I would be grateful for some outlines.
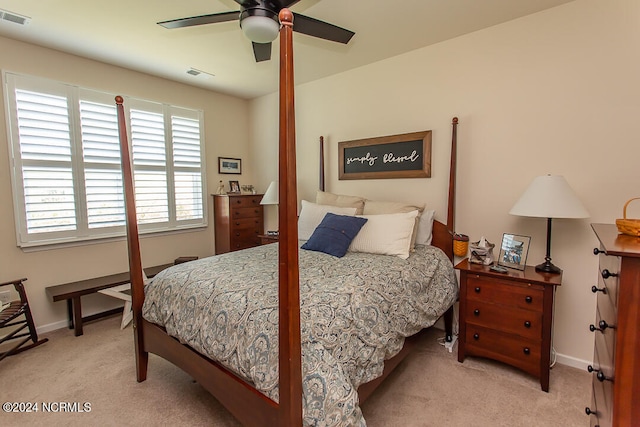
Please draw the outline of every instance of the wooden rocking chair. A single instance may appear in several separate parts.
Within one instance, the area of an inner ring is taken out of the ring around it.
[[[6,329],[10,328],[8,332],[0,338],[0,345],[8,341],[19,340],[6,350],[0,353],[0,361],[6,357],[37,346],[48,341],[48,338],[39,340],[28,302],[26,292],[22,282],[28,280],[25,278],[3,283],[0,283],[0,288],[7,286],[13,285],[19,296],[19,300],[11,301],[0,313],[0,329]],[[31,340],[31,344],[26,343]],[[26,327],[27,331],[24,331]]]

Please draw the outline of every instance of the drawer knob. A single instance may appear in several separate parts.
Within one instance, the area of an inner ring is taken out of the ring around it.
[[[475,340],[479,340],[479,334],[477,333],[476,332],[473,336],[473,337]]]
[[[480,287],[475,287],[474,291],[477,293],[480,293],[481,289]]]
[[[596,375],[596,377],[600,382],[609,381],[613,382],[613,379],[614,378],[605,376],[605,375],[602,371],[598,371]]]
[[[528,347],[524,347],[526,348],[523,348],[523,353],[526,355],[530,355],[530,349]]]
[[[592,293],[602,292],[603,294],[607,294],[606,288],[598,288],[598,287],[594,285],[591,289]]]
[[[475,316],[479,316],[480,315],[480,311],[479,309],[475,309],[473,313]]]
[[[615,329],[616,329],[616,326],[612,325],[610,325],[604,320],[600,320],[598,325],[599,325],[601,331],[603,331],[608,328]]]
[[[588,407],[585,408],[585,413],[588,415],[597,415],[597,411],[592,410]]]
[[[590,373],[597,372],[601,371],[599,369],[595,369],[592,365],[588,365],[587,370]]]
[[[619,275],[616,273],[611,273],[608,269],[604,269],[601,274],[604,279],[606,279],[610,277],[616,277]]]
[[[605,253],[605,251],[601,250],[598,248],[594,248],[593,250],[593,254],[595,255],[599,255],[601,253]]]
[[[525,328],[530,328],[531,326],[531,322],[529,321],[525,321],[524,324]]]
[[[529,304],[532,303],[533,299],[531,296],[526,296],[525,298],[525,302]]]

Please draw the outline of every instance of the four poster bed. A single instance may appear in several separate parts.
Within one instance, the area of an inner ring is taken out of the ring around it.
[[[120,133],[127,214],[127,226],[133,306],[137,380],[144,381],[147,375],[148,353],[154,353],[172,362],[189,374],[215,397],[243,424],[252,426],[365,425],[359,406],[408,353],[416,333],[432,324],[444,314],[447,338],[451,338],[452,306],[457,296],[457,286],[451,263],[455,173],[456,132],[457,118],[453,122],[452,152],[448,201],[447,225],[434,220],[431,245],[417,245],[407,259],[389,255],[349,252],[343,258],[316,251],[299,250],[296,183],[292,40],[292,14],[284,8],[280,14],[281,23],[280,64],[279,244],[273,244],[215,256],[174,266],[160,273],[144,288],[136,217],[132,171],[121,96],[116,98]]]

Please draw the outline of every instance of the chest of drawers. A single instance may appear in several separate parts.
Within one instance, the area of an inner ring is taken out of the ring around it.
[[[595,343],[593,363],[588,370],[593,373],[592,386],[592,402],[586,409],[586,413],[590,416],[591,426],[636,426],[640,424],[640,238],[619,234],[615,225],[607,224],[591,224],[600,243],[599,247],[594,249],[594,253],[599,257],[599,270],[597,284],[592,286],[591,291],[597,295],[597,305],[595,322],[588,327],[595,335]]]
[[[250,195],[214,195],[215,251],[219,254],[261,245],[259,235],[263,234],[263,206],[259,204],[262,198],[262,194]]]
[[[458,350],[458,361],[463,362],[466,356],[480,356],[503,362],[518,368],[540,379],[542,390],[549,391],[549,367],[551,347],[551,333],[554,295],[555,287],[561,284],[562,274],[537,273],[533,267],[527,266],[524,271],[511,270],[506,274],[492,272],[488,267],[463,260],[455,268],[460,270],[460,328]]]

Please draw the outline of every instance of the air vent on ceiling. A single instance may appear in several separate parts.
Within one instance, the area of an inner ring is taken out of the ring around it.
[[[2,21],[6,21],[14,23],[21,25],[26,25],[30,22],[31,18],[24,16],[16,14],[15,13],[3,10],[0,10],[0,20]]]
[[[198,76],[202,74],[203,74],[206,76],[214,77],[214,74],[209,73],[204,71],[193,68],[191,68],[185,72],[193,76]]]

